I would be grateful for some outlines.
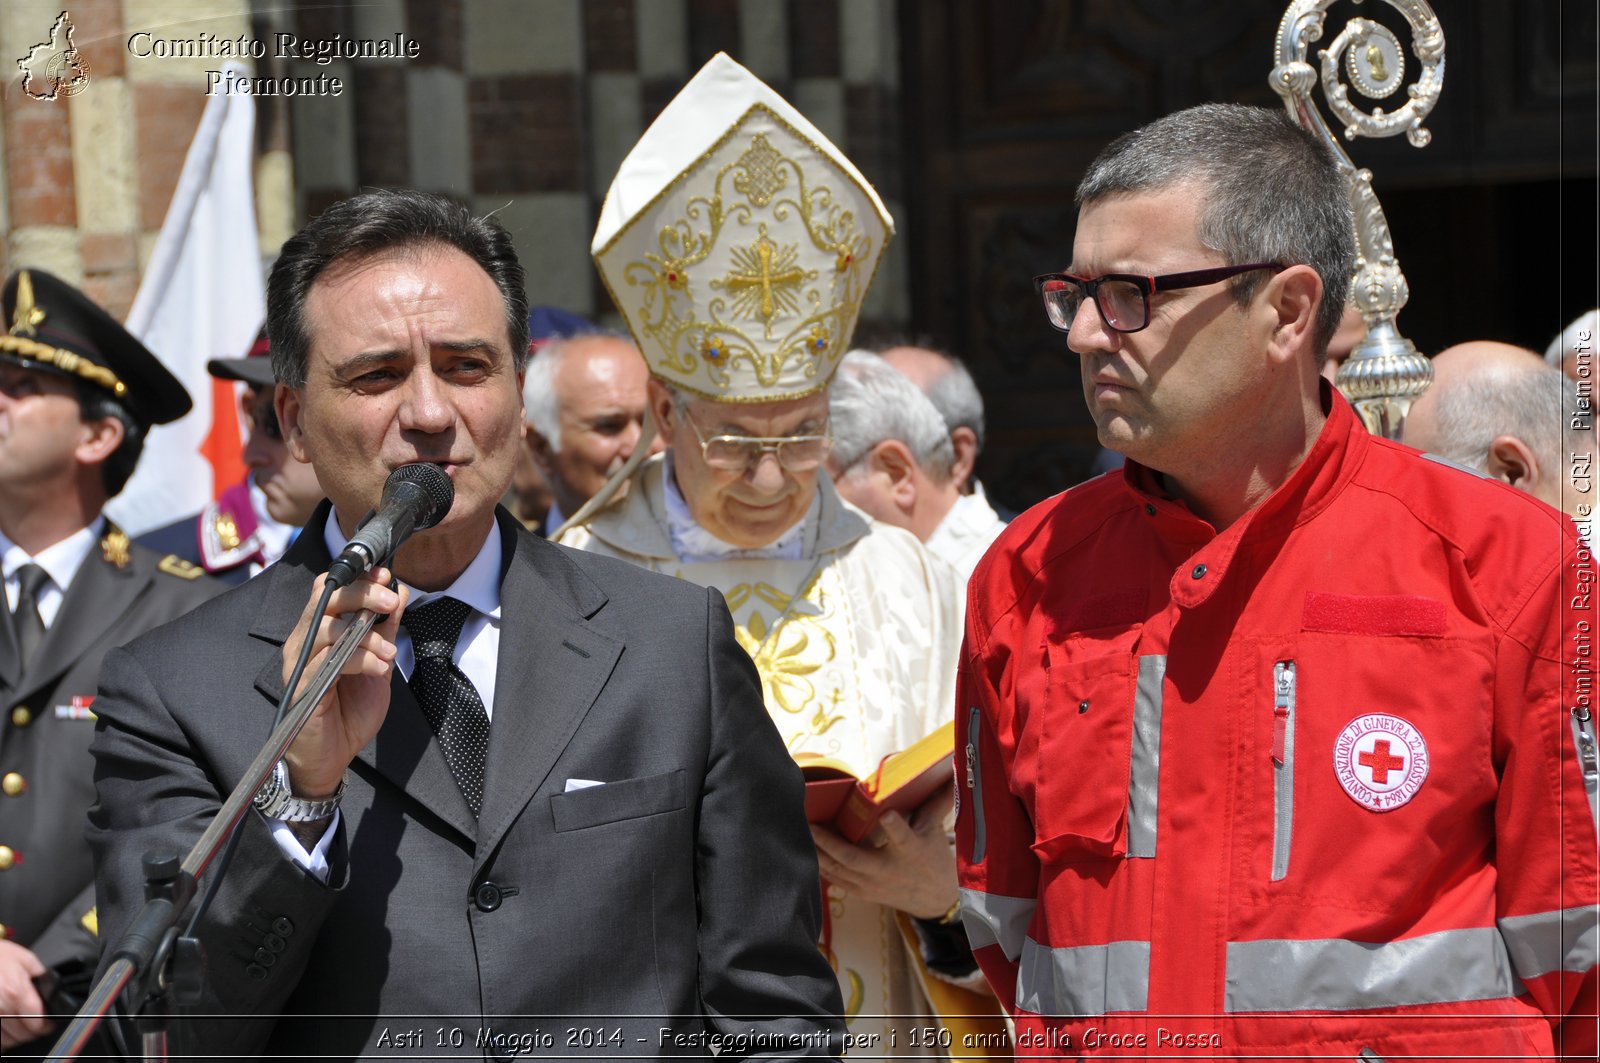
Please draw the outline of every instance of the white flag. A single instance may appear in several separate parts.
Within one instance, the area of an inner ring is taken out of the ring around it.
[[[207,103],[142,282],[125,323],[183,384],[194,401],[194,410],[178,422],[152,428],[134,476],[106,511],[132,536],[199,511],[213,496],[212,469],[201,450],[215,416],[232,415],[232,388],[226,390],[230,409],[214,411],[212,379],[205,369],[208,359],[245,357],[265,317],[265,298],[253,194],[254,122],[253,98],[247,95],[218,94]]]

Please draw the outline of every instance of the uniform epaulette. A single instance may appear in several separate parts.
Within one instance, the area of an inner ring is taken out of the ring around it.
[[[168,554],[159,561],[157,566],[158,570],[166,574],[182,579],[192,581],[205,574],[203,569],[175,554]]]

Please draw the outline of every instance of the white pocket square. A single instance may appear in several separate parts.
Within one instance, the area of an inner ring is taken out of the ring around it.
[[[569,793],[578,790],[602,786],[604,783],[600,781],[574,778],[569,778],[566,782],[564,791]]]

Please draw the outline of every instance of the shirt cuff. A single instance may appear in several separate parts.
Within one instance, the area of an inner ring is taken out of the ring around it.
[[[309,853],[296,836],[290,824],[282,820],[268,819],[267,823],[280,850],[286,857],[320,882],[326,885],[330,871],[327,855],[340,822],[340,810],[336,809],[326,830]]]

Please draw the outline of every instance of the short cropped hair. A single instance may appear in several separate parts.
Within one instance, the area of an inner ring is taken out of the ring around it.
[[[1190,181],[1199,181],[1207,193],[1198,217],[1199,239],[1237,265],[1257,261],[1310,265],[1322,279],[1324,289],[1314,331],[1314,352],[1320,365],[1345,307],[1355,258],[1354,232],[1346,184],[1329,149],[1280,110],[1214,102],[1177,112],[1117,138],[1094,159],[1075,194],[1080,207],[1113,196],[1153,192]],[[1248,303],[1268,274],[1253,271],[1230,282],[1230,289],[1241,306]]]
[[[107,498],[115,498],[124,488],[134,472],[142,451],[147,432],[147,426],[134,418],[125,406],[106,390],[86,380],[74,379],[74,391],[80,410],[80,418],[87,423],[111,417],[120,422],[123,429],[123,438],[117,449],[100,464],[100,476]]]
[[[267,324],[274,372],[277,381],[299,389],[305,385],[310,344],[303,307],[314,283],[328,268],[341,261],[361,259],[393,250],[440,245],[458,249],[484,269],[498,287],[505,305],[507,332],[517,370],[525,366],[528,344],[528,305],[524,287],[524,271],[517,258],[508,232],[492,217],[474,217],[465,207],[441,195],[413,190],[380,190],[363,193],[332,205],[287,241],[269,275]]]
[[[938,484],[951,480],[955,456],[947,427],[932,403],[910,379],[875,354],[860,350],[846,353],[828,391],[830,426],[833,439],[832,460],[841,471],[848,471],[881,442],[892,439],[905,443],[918,465]]]
[[[1440,388],[1433,409],[1436,437],[1430,452],[1485,473],[1490,446],[1496,437],[1510,433],[1525,442],[1548,474],[1559,476],[1564,468],[1576,402],[1576,385],[1558,369],[1530,360],[1526,368],[1477,372],[1437,382],[1432,386]]]

